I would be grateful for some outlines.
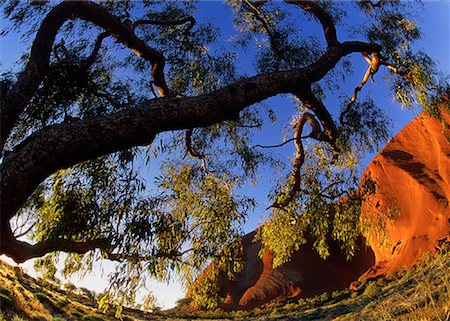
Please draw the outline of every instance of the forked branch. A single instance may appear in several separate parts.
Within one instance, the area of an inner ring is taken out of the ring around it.
[[[303,146],[302,141],[302,134],[304,126],[308,121],[312,129],[308,137],[317,137],[321,131],[320,126],[318,122],[312,114],[305,112],[297,121],[294,126],[295,130],[293,139],[295,144],[296,150],[295,158],[293,167],[292,176],[293,183],[286,196],[280,201],[275,202],[271,207],[278,208],[285,208],[294,198],[301,189],[301,168],[304,163],[305,159],[305,155]]]
[[[115,16],[98,4],[87,1],[64,1],[52,9],[44,19],[37,33],[31,49],[31,53],[28,63],[16,82],[12,87],[1,99],[0,113],[1,117],[0,130],[0,149],[1,151],[10,133],[20,114],[28,103],[38,87],[48,69],[50,56],[56,35],[63,24],[68,20],[77,18],[89,21],[105,29],[105,31],[140,57],[151,62],[152,66],[151,72],[153,80],[161,96],[170,96],[173,92],[167,87],[164,72],[165,59],[161,52],[149,46],[136,36],[132,28],[121,22],[119,18]]]
[[[373,52],[370,57],[367,53],[363,52],[362,54],[364,58],[369,64],[369,66],[366,71],[359,85],[355,88],[352,96],[349,102],[346,107],[341,113],[339,117],[340,124],[342,123],[345,115],[348,113],[355,102],[358,96],[358,94],[362,89],[371,77],[373,82],[373,76],[378,72],[381,61],[381,56],[379,52]]]
[[[88,241],[73,241],[65,239],[53,239],[42,241],[32,245],[26,242],[19,241],[14,237],[2,231],[1,240],[1,245],[2,253],[12,258],[16,263],[21,263],[32,258],[40,257],[51,252],[58,251],[82,254],[95,249],[107,249],[110,245],[110,241],[107,239],[96,239]]]
[[[103,40],[109,36],[110,36],[110,33],[108,32],[101,32],[97,37],[94,45],[94,49],[93,50],[89,56],[84,62],[85,65],[88,70],[94,63],[97,58],[99,52],[102,44]]]
[[[318,131],[314,133],[314,138],[320,141],[325,141],[331,143],[332,147],[336,150],[337,129],[336,125],[330,113],[326,107],[320,99],[312,92],[311,88],[306,86],[300,88],[295,94],[303,103],[307,108],[314,112],[314,113],[318,118],[321,124],[324,129],[323,131]]]
[[[202,164],[201,167],[205,172],[206,170],[205,154],[200,153],[197,151],[195,149],[192,145],[192,137],[193,129],[188,129],[185,131],[184,138],[186,151],[189,156],[200,159]]]

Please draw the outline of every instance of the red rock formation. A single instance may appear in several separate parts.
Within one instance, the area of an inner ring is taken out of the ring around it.
[[[425,252],[434,250],[437,241],[448,237],[450,230],[450,167],[450,126],[446,127],[438,120],[423,113],[409,124],[385,146],[369,165],[363,176],[362,181],[369,177],[376,182],[377,188],[375,194],[369,197],[362,205],[362,217],[370,221],[374,217],[382,218],[386,225],[386,230],[389,242],[386,246],[380,246],[380,235],[366,235],[375,254],[376,264],[361,278],[366,278],[395,273],[404,267],[410,266],[417,262]],[[445,114],[444,121],[450,125],[450,114]],[[386,216],[389,212],[396,216],[391,220]]]
[[[291,261],[276,269],[272,267],[273,254],[266,250],[261,260],[258,255],[261,248],[261,241],[253,242],[254,232],[243,237],[244,257],[244,270],[232,281],[226,280],[223,285],[227,296],[222,309],[250,309],[277,298],[284,299],[294,297],[310,297],[326,291],[333,291],[344,288],[374,264],[374,253],[364,245],[362,238],[360,242],[363,249],[356,255],[351,262],[347,262],[340,253],[337,245],[331,243],[330,250],[330,257],[325,261],[319,257],[316,251],[307,244],[300,247],[299,251],[294,254]]]
[[[276,269],[272,268],[272,252],[266,251],[261,260],[258,255],[261,248],[261,242],[253,242],[254,232],[243,237],[244,253],[244,269],[234,281],[222,280],[221,284],[225,300],[222,307],[228,309],[250,309],[277,298],[286,298],[300,296],[306,297],[348,287],[352,281],[395,273],[404,267],[417,263],[425,251],[434,250],[438,241],[449,237],[450,233],[450,114],[444,116],[444,124],[424,113],[417,117],[389,142],[370,164],[363,175],[361,182],[369,178],[376,182],[376,192],[365,200],[362,205],[362,219],[372,221],[381,220],[385,225],[386,241],[383,248],[379,241],[384,239],[373,230],[364,236],[369,240],[372,249],[365,247],[361,238],[361,250],[351,262],[346,262],[335,245],[331,244],[330,258],[325,261],[321,259],[309,244],[303,245],[290,262]]]

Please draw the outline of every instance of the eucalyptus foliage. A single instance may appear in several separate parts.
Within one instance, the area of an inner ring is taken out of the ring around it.
[[[389,139],[390,120],[370,97],[364,96],[349,104],[350,94],[343,84],[364,72],[354,68],[349,58],[344,55],[336,65],[317,79],[307,79],[312,94],[321,101],[331,97],[340,102],[330,114],[335,119],[336,137],[331,138],[329,129],[323,128],[326,139],[303,137],[304,157],[299,184],[291,174],[291,159],[283,157],[275,148],[262,148],[254,143],[259,131],[269,128],[285,129],[285,141],[292,146],[292,126],[311,105],[297,93],[305,88],[267,87],[267,96],[295,94],[285,108],[292,117],[292,124],[278,117],[279,108],[251,98],[257,81],[245,83],[243,105],[235,116],[227,116],[200,126],[189,126],[179,122],[164,125],[165,129],[148,138],[144,134],[128,145],[123,142],[94,157],[66,159],[39,183],[11,219],[1,222],[9,227],[10,220],[16,236],[25,230],[32,241],[38,244],[56,240],[95,245],[88,251],[57,248],[35,265],[49,278],[55,275],[55,262],[61,262],[63,276],[91,271],[95,262],[109,259],[117,262],[116,270],[109,276],[110,288],[100,301],[102,308],[134,304],[137,289],[146,286],[147,275],[166,282],[177,272],[186,286],[190,285],[204,268],[212,263],[189,293],[196,306],[215,307],[220,299],[216,282],[222,277],[231,277],[242,268],[242,248],[238,238],[243,234],[243,224],[256,205],[255,200],[247,196],[243,187],[258,180],[267,171],[273,172],[274,187],[268,197],[270,219],[258,232],[264,246],[275,253],[274,266],[281,266],[303,243],[310,242],[324,259],[329,255],[329,237],[338,242],[349,259],[357,250],[355,241],[364,227],[360,224],[360,202],[366,196],[358,189],[362,158],[376,151]],[[207,97],[227,87],[230,101],[238,96],[233,85],[245,82],[245,73],[268,74],[267,79],[287,73],[310,68],[333,44],[325,44],[316,13],[279,1],[229,1],[227,5],[235,27],[231,45],[222,43],[222,25],[198,17],[197,1],[100,1],[96,4],[114,16],[121,31],[129,24],[141,20],[154,21],[133,26],[132,34],[164,55],[166,84],[161,85],[155,62],[125,48],[130,44],[114,32],[102,36],[104,28],[85,19],[68,19],[59,29],[48,59],[49,66],[7,137],[1,162],[6,167],[10,157],[40,133],[120,114],[135,110],[146,104],[169,101],[167,109],[191,97]],[[385,65],[392,68],[382,72],[382,76],[391,86],[391,94],[404,106],[411,107],[419,104],[439,116],[432,102],[445,85],[432,60],[423,52],[417,52],[413,44],[421,35],[419,27],[413,20],[409,2],[382,1],[376,6],[365,1],[343,2],[314,2],[327,12],[331,22],[340,28],[355,30],[349,15],[359,14],[371,22],[355,32],[354,39],[367,41],[366,47],[380,46]],[[2,35],[17,31],[27,45],[32,41],[45,16],[61,2],[57,1],[6,1],[1,4],[4,16],[9,22],[3,27]],[[4,71],[1,77],[2,96],[6,96],[22,78],[20,71],[34,55],[25,52],[19,62],[19,67]],[[187,156],[185,136],[181,129],[192,130],[190,147],[202,157],[192,158]],[[252,64],[246,71],[239,70],[238,60],[246,52]],[[108,133],[119,141],[127,126],[110,128]],[[316,25],[320,31],[311,33],[299,23],[299,17],[310,25]],[[290,198],[292,189],[299,185],[294,198],[284,207],[275,206]],[[82,144],[61,137],[61,144]]]

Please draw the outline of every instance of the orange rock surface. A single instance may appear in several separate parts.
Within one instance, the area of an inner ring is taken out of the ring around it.
[[[445,114],[444,123],[423,113],[396,135],[374,159],[369,165],[362,177],[361,182],[369,178],[376,183],[376,192],[363,201],[361,218],[366,222],[382,222],[385,226],[385,236],[378,234],[376,229],[369,229],[364,237],[368,239],[371,247],[366,247],[362,236],[360,240],[361,249],[351,262],[347,262],[335,245],[331,244],[329,260],[322,260],[309,244],[303,245],[298,252],[294,253],[292,260],[279,268],[272,269],[273,254],[266,250],[261,260],[258,255],[261,248],[261,241],[253,242],[255,231],[243,237],[244,255],[244,268],[233,281],[221,279],[222,294],[225,299],[222,308],[229,309],[250,309],[277,298],[307,297],[348,287],[352,281],[392,274],[419,261],[424,252],[434,250],[438,242],[450,236],[450,114]]]
[[[363,176],[362,181],[369,177],[376,182],[377,188],[375,194],[369,197],[362,205],[362,218],[370,220],[380,218],[385,222],[388,239],[388,244],[381,245],[384,238],[374,233],[365,234],[375,254],[376,264],[360,279],[395,273],[404,267],[414,265],[425,252],[434,250],[438,241],[448,238],[450,229],[450,126],[450,115],[446,114],[444,118],[445,126],[438,120],[423,113],[409,124],[385,146],[369,165]]]

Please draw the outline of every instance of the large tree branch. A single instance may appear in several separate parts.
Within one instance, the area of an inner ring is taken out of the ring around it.
[[[48,68],[50,55],[56,35],[66,20],[77,18],[89,21],[101,27],[136,54],[152,63],[152,78],[162,97],[172,94],[166,83],[163,70],[165,63],[163,55],[157,50],[147,45],[136,36],[132,28],[121,22],[119,18],[113,15],[99,5],[88,1],[65,1],[52,9],[43,21],[37,33],[31,49],[29,61],[23,72],[19,76],[17,81],[7,93],[1,99],[0,113],[1,117],[0,124],[0,150],[2,150],[5,143],[20,114],[31,99]]]
[[[310,134],[307,136],[314,137],[320,132],[320,125],[312,114],[305,112],[297,121],[294,126],[295,129],[294,134],[294,140],[296,151],[293,168],[292,174],[292,178],[293,182],[289,190],[283,199],[274,203],[271,207],[280,208],[285,208],[294,198],[301,189],[301,167],[303,166],[305,159],[305,155],[303,146],[302,141],[302,134],[304,126],[308,121],[312,129]]]
[[[322,25],[326,41],[328,46],[334,46],[339,44],[337,37],[334,21],[327,11],[322,8],[316,1],[311,1],[301,0],[303,1],[295,0],[285,0],[286,3],[297,5],[305,11],[310,13],[314,15]]]
[[[52,239],[39,242],[35,244],[31,244],[18,240],[12,235],[11,230],[2,226],[0,237],[0,246],[1,250],[0,253],[4,254],[12,258],[16,263],[21,263],[32,258],[41,257],[46,254],[51,252],[58,251],[82,254],[95,249],[107,249],[110,245],[110,241],[107,239],[96,239],[88,241],[74,241],[63,239]]]
[[[310,87],[304,87],[299,89],[296,93],[297,97],[302,101],[307,108],[313,111],[320,121],[321,124],[325,131],[319,133],[315,138],[321,141],[326,141],[331,143],[334,149],[336,148],[337,128],[332,116],[321,100],[313,94]]]
[[[315,63],[307,67],[289,71],[275,72],[244,79],[208,95],[181,98],[169,97],[156,99],[143,103],[137,107],[106,116],[83,120],[77,120],[47,127],[33,134],[4,159],[0,167],[1,181],[0,190],[1,204],[0,211],[1,223],[6,224],[40,182],[58,169],[70,167],[80,162],[139,145],[149,145],[157,134],[164,131],[202,127],[226,120],[238,118],[238,113],[244,108],[269,97],[282,93],[291,93],[306,85],[322,78],[328,71],[332,69],[343,55],[350,53],[352,49],[362,51],[375,45],[360,43],[344,43],[341,47],[329,48],[325,54]]]
[[[134,108],[125,110],[106,116],[71,121],[47,127],[34,133],[3,158],[0,168],[0,227],[2,231],[9,228],[9,221],[25,202],[40,182],[59,169],[66,168],[87,160],[135,146],[150,144],[157,134],[165,131],[204,127],[226,120],[236,120],[241,110],[253,104],[280,93],[295,93],[301,88],[323,78],[327,72],[334,68],[340,58],[352,52],[373,51],[380,46],[359,42],[348,42],[336,47],[331,47],[313,64],[304,68],[264,74],[241,80],[209,94],[196,97],[165,97],[144,102]],[[6,252],[0,243],[0,253]]]

